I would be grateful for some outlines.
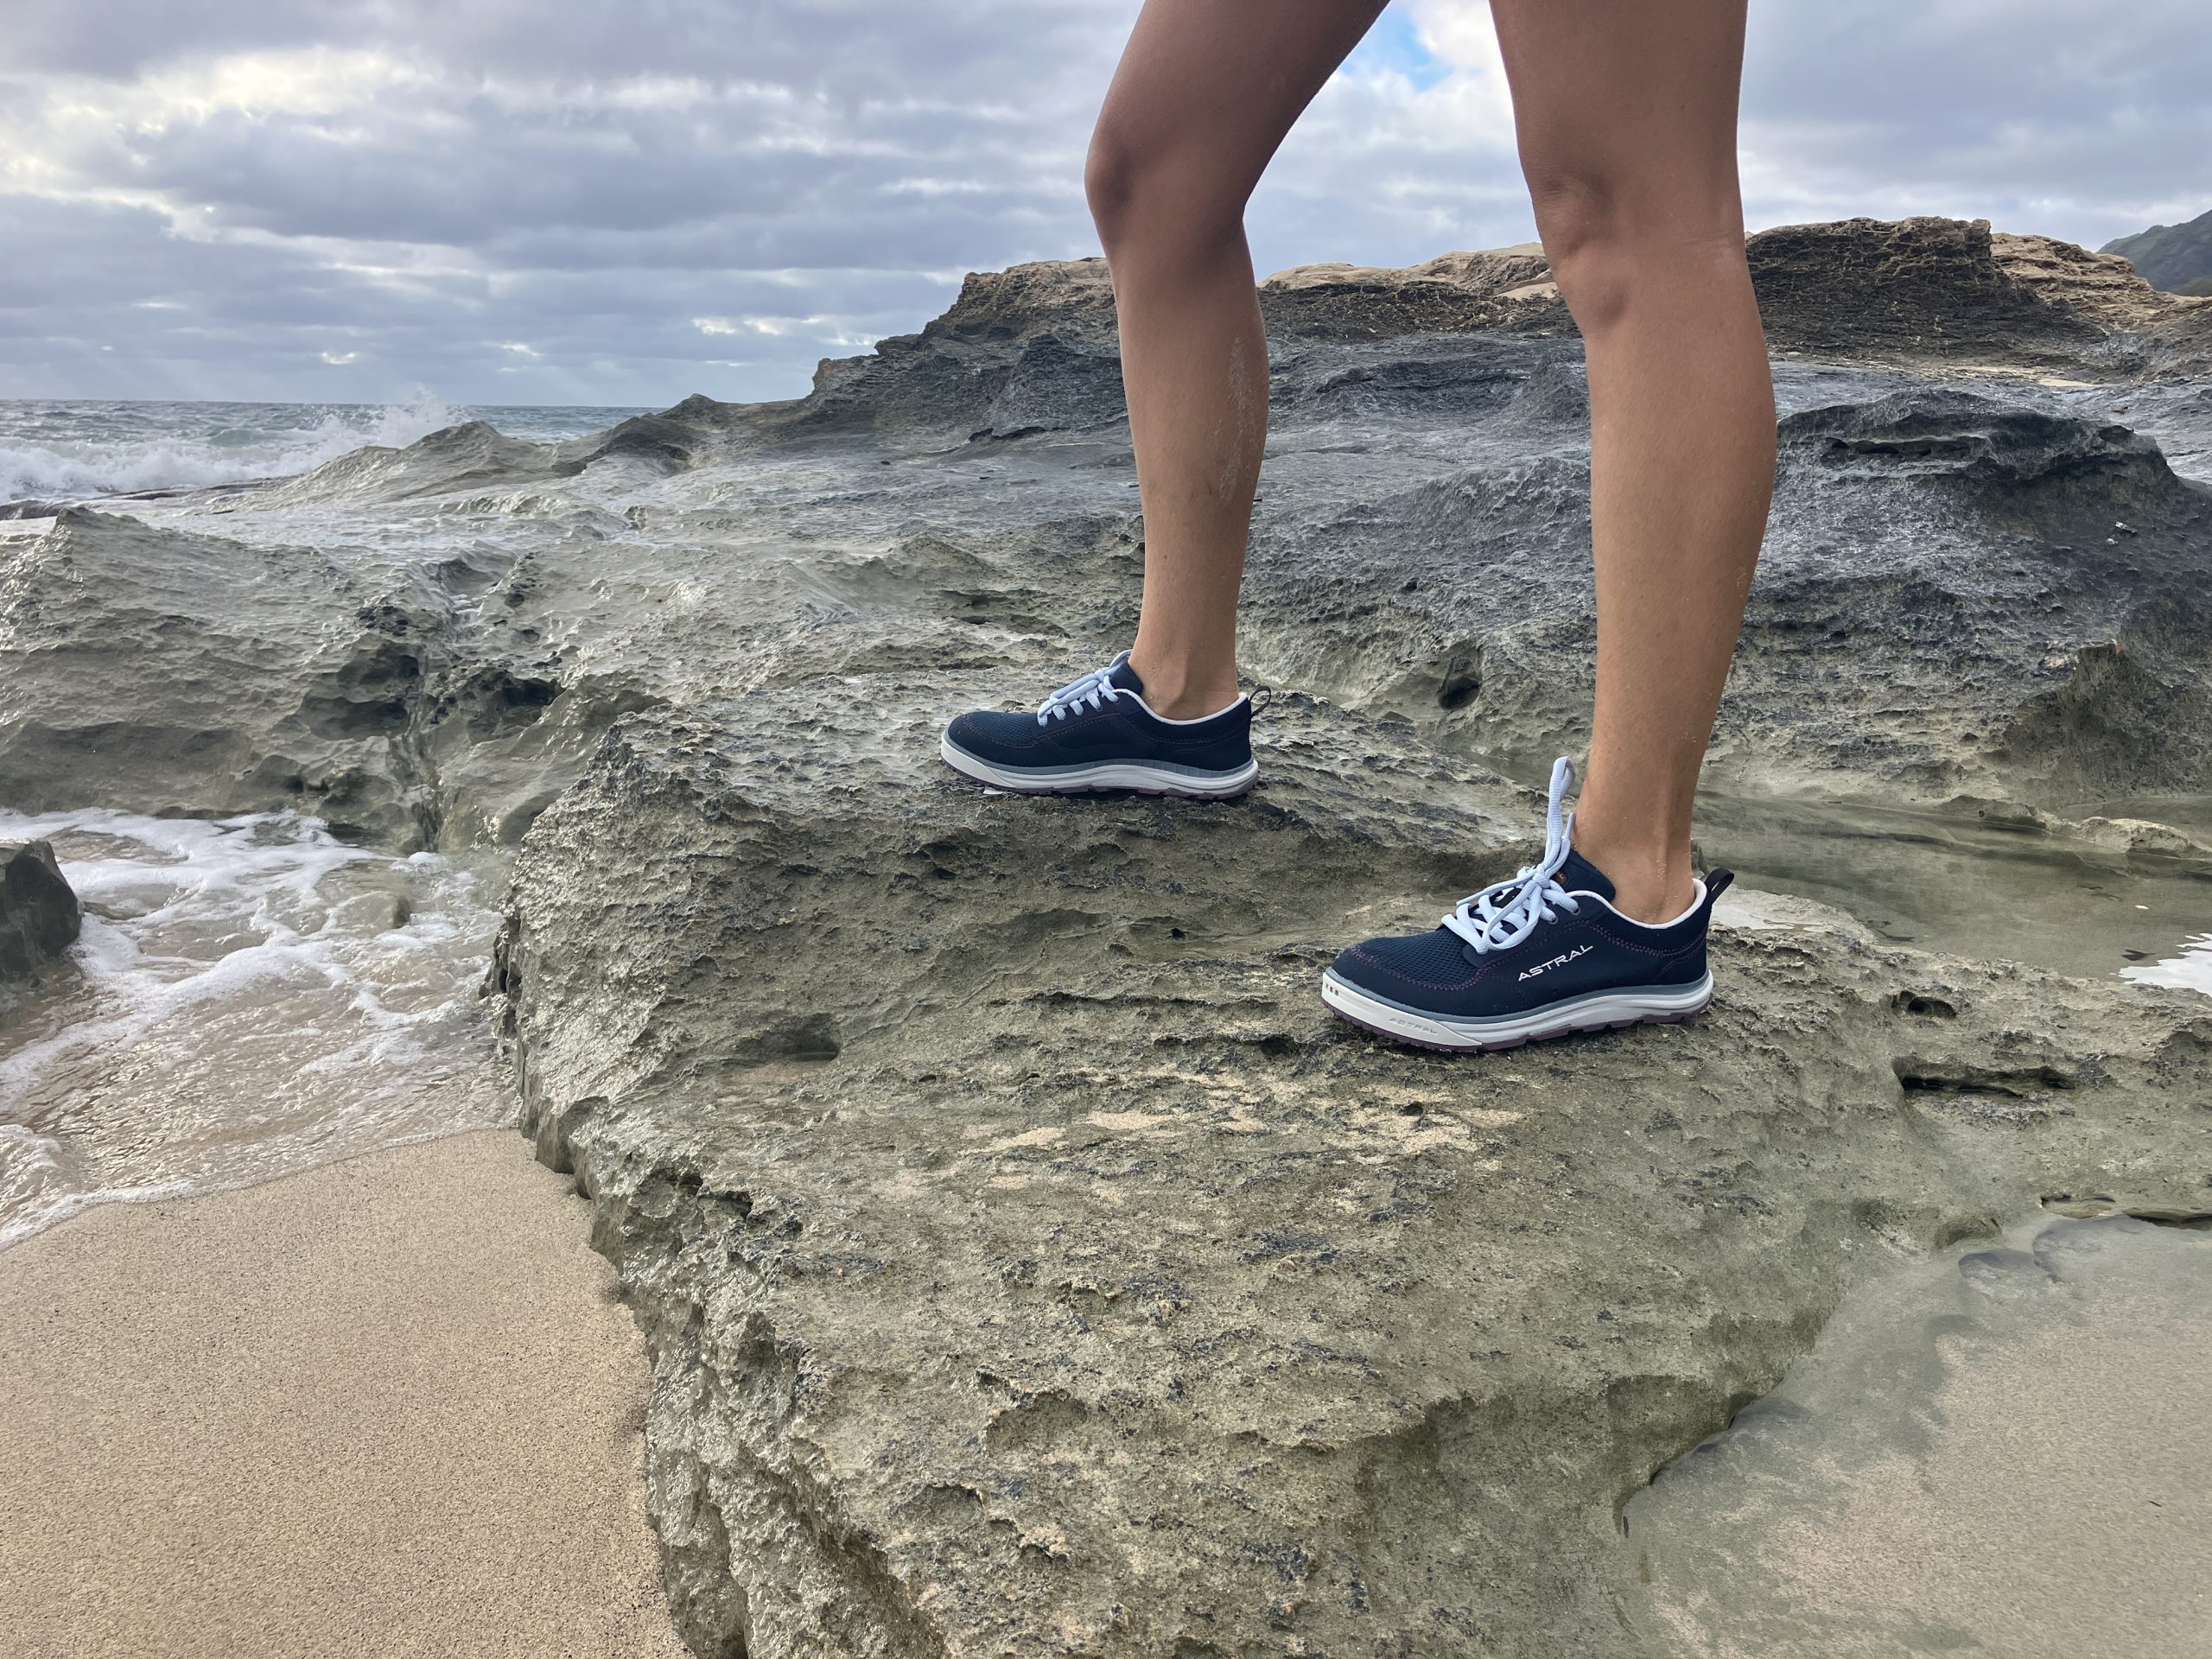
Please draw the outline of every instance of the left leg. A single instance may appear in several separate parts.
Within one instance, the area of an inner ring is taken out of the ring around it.
[[[1622,911],[1648,923],[1679,915],[1693,899],[1689,830],[1694,791],[1763,537],[1775,472],[1775,411],[1764,335],[1745,261],[1734,143],[1745,0],[1491,0],[1513,97],[1522,163],[1553,273],[1586,341],[1592,418],[1592,499],[1598,627],[1596,703],[1587,775],[1574,822],[1574,846],[1613,880]]]

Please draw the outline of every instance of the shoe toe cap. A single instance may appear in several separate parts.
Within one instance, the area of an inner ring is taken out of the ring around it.
[[[1018,760],[1028,747],[1020,741],[1034,732],[1034,716],[996,711],[970,711],[956,717],[946,728],[945,738],[955,746],[979,758],[991,760]]]
[[[1425,934],[1381,938],[1364,941],[1341,952],[1332,965],[1336,977],[1358,988],[1409,1006],[1422,1006],[1440,990],[1464,985],[1471,976],[1457,936],[1440,927]]]

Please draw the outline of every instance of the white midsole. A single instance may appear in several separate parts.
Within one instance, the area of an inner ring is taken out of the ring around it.
[[[1364,1024],[1394,1034],[1440,1046],[1469,1048],[1532,1040],[1650,1017],[1695,1014],[1704,1009],[1711,1000],[1713,983],[1710,972],[1688,986],[1598,995],[1517,1016],[1459,1020],[1417,1014],[1365,994],[1326,969],[1322,988],[1325,1003]]]
[[[978,782],[1020,791],[1134,789],[1160,791],[1191,796],[1211,797],[1242,791],[1256,778],[1256,759],[1230,772],[1202,772],[1149,766],[1138,762],[1106,763],[1044,775],[998,767],[960,748],[947,737],[940,737],[941,757],[956,770]]]

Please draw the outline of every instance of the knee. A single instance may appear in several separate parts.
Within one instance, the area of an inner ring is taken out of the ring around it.
[[[1528,178],[1538,228],[1554,279],[1580,328],[1586,334],[1617,323],[1639,298],[1676,275],[1709,270],[1715,264],[1744,263],[1740,209],[1732,188],[1707,189],[1643,180],[1594,168],[1530,167]]]
[[[1142,183],[1143,168],[1136,152],[1103,120],[1093,133],[1086,157],[1084,181],[1086,200],[1103,243],[1109,255],[1136,218],[1135,205]]]
[[[1084,185],[1087,201],[1104,251],[1116,264],[1137,258],[1174,260],[1205,257],[1242,237],[1243,202],[1224,188],[1206,157],[1155,133],[1133,134],[1109,116],[1103,117],[1093,134],[1085,161]]]
[[[1606,180],[1599,175],[1556,173],[1542,177],[1532,175],[1529,182],[1539,232],[1553,277],[1578,325],[1586,335],[1616,321],[1631,299],[1632,232],[1618,210]]]

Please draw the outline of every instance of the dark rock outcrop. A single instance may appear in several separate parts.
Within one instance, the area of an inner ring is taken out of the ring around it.
[[[0,981],[31,979],[78,938],[81,912],[76,896],[60,871],[51,844],[44,841],[0,842]]]

